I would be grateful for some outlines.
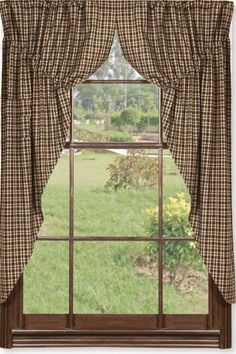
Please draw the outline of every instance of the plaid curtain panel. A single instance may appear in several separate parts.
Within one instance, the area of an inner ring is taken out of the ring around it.
[[[4,302],[18,280],[31,256],[36,237],[43,220],[41,201],[43,191],[64,147],[71,117],[71,105],[69,91],[73,86],[86,80],[105,62],[109,54],[115,32],[117,31],[125,58],[145,79],[161,87],[163,91],[162,114],[165,135],[170,150],[188,188],[191,199],[190,221],[204,262],[225,300],[230,303],[235,302],[235,282],[232,229],[231,186],[231,126],[230,50],[229,31],[233,9],[233,2],[198,0],[193,1],[101,0],[8,0],[0,4],[4,30],[2,94],[2,147],[0,237],[1,252],[0,265],[0,301]]]

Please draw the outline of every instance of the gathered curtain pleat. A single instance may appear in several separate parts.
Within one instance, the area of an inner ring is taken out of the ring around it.
[[[0,232],[0,302],[4,302],[17,282],[30,258],[39,229],[43,221],[41,200],[44,189],[64,147],[71,117],[71,103],[69,89],[87,79],[107,60],[116,30],[125,58],[146,80],[161,87],[163,92],[162,115],[164,131],[168,146],[188,188],[191,199],[190,221],[204,262],[217,286],[227,302],[235,303],[235,281],[232,226],[231,185],[231,102],[229,29],[233,10],[233,2],[198,0],[199,1],[105,0],[11,0],[0,4],[4,31],[3,51],[2,102],[2,149]]]

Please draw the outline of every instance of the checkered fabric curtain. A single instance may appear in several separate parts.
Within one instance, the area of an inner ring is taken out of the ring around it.
[[[108,57],[115,31],[118,32],[124,55],[131,65],[145,78],[163,89],[162,116],[165,134],[171,152],[188,188],[191,198],[190,220],[203,259],[220,291],[228,302],[235,302],[235,289],[231,205],[231,166],[230,127],[231,113],[229,28],[233,9],[233,2],[198,0],[193,1],[109,0],[8,0],[0,4],[5,37],[3,44],[2,113],[2,153],[0,229],[1,233],[0,286],[0,302],[5,301],[22,273],[31,255],[36,237],[43,220],[41,205],[42,193],[63,149],[71,117],[70,88],[90,77]]]

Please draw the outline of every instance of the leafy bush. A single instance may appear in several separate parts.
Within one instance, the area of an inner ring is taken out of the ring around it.
[[[105,186],[105,189],[111,189],[115,191],[122,188],[127,189],[149,188],[153,188],[157,187],[158,173],[158,169],[157,160],[149,157],[141,150],[132,150],[128,151],[128,155],[123,157],[118,157],[113,163],[109,164],[107,170],[109,171],[110,177]]]
[[[120,114],[120,118],[123,124],[123,126],[132,126],[136,124],[139,120],[139,114],[138,110],[132,107],[130,108],[129,108],[122,110]]]
[[[117,112],[113,112],[111,116],[111,124],[116,127],[117,127],[120,131],[123,125],[123,123],[120,118],[120,111],[115,111]]]
[[[148,118],[146,113],[142,113],[141,112],[140,117],[139,121],[136,124],[137,127],[140,132],[144,131],[144,130],[148,125]]]
[[[151,126],[157,126],[158,128],[159,120],[159,115],[158,111],[152,111],[147,113],[149,113],[149,122]]]
[[[190,225],[188,219],[190,208],[189,204],[185,198],[184,193],[177,193],[176,197],[170,197],[167,203],[163,207],[163,217],[164,221],[163,230],[163,234],[166,236],[180,237],[183,236],[189,237],[194,236]],[[148,236],[154,236],[153,234],[154,230],[157,230],[158,226],[158,221],[157,212],[158,212],[155,208],[147,211],[147,215],[148,217],[146,227]]]
[[[148,125],[152,126],[156,126],[157,130],[158,129],[159,119],[159,115],[158,111],[149,111],[145,112],[142,112],[140,115],[139,121],[135,123],[140,132],[142,132]]]
[[[140,118],[139,116],[139,112],[136,108],[132,107],[131,107],[118,112],[113,112],[112,116],[111,117],[111,124],[119,129],[128,127],[133,126],[137,123],[138,123]]]
[[[110,137],[110,141],[113,142],[128,142],[133,141],[134,137],[127,132],[111,131],[104,131],[99,133],[103,134],[102,135]]]
[[[199,270],[203,270],[204,267],[199,256],[198,248],[196,242],[188,241],[178,241],[174,242],[170,241],[164,241],[164,268],[169,272],[170,278],[170,282],[177,287],[176,278],[180,269],[183,271],[190,267]],[[189,203],[185,200],[184,193],[178,193],[176,198],[171,197],[163,207],[163,217],[164,221],[163,230],[164,236],[180,237],[191,237],[193,234],[191,227],[188,221],[189,210]],[[146,211],[147,218],[145,224],[145,226],[147,235],[153,237],[157,235],[158,223],[158,211],[155,207]],[[158,246],[157,242],[149,242],[147,246],[147,251],[150,258],[153,259],[157,258]]]
[[[119,111],[113,112],[111,116],[111,122],[113,126],[119,128],[117,129],[121,130],[128,127],[136,126],[140,132],[144,131],[145,129],[148,125],[152,126],[156,126],[158,130],[159,114],[157,110],[154,110],[145,112],[141,111],[141,113],[137,108],[133,107],[129,107],[129,108]]]

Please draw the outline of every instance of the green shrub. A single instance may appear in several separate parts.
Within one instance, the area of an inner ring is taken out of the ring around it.
[[[125,128],[134,126],[135,124],[139,122],[140,117],[139,112],[136,108],[132,107],[130,107],[128,108],[118,112],[113,112],[113,113],[111,117],[111,121],[112,125],[116,127],[121,130],[121,128]]]
[[[122,188],[126,189],[153,188],[157,187],[158,175],[158,169],[157,160],[147,156],[142,150],[129,150],[127,156],[118,157],[113,163],[109,164],[107,169],[110,175],[110,177],[105,186],[105,189],[111,189],[115,191]]]
[[[137,109],[132,107],[125,109],[121,111],[120,116],[120,118],[123,124],[123,126],[132,126],[136,124],[139,120],[139,113]]]
[[[196,242],[192,241],[164,241],[164,264],[165,270],[169,272],[171,283],[176,286],[176,277],[180,269],[183,271],[190,267],[199,270],[203,270],[204,267],[199,256],[198,248]],[[179,193],[175,198],[171,197],[163,207],[163,232],[164,236],[179,237],[193,237],[193,232],[189,223],[188,218],[190,207],[185,198],[184,193]],[[155,207],[146,211],[146,220],[145,225],[147,236],[153,237],[157,236],[158,224],[158,211]],[[158,246],[157,242],[151,242],[148,243],[146,250],[151,259],[157,258]]]
[[[149,122],[151,126],[155,126],[158,127],[159,121],[159,112],[157,111],[152,111],[147,113],[149,113]]]
[[[136,124],[136,126],[140,132],[144,131],[145,129],[148,125],[148,118],[146,113],[142,113],[141,112],[140,117],[139,121]]]
[[[107,136],[109,137],[111,142],[128,142],[133,141],[134,137],[127,132],[111,131],[104,131],[99,133],[103,134],[101,135]]]
[[[148,125],[152,126],[156,126],[157,130],[158,130],[159,119],[159,115],[158,111],[149,111],[145,112],[141,112],[139,121],[136,124],[136,125],[140,132],[144,131],[145,129]]]
[[[116,127],[117,127],[120,131],[123,125],[123,123],[120,118],[120,111],[116,111],[118,112],[113,112],[111,116],[111,124]]]
[[[168,236],[180,237],[182,236],[191,237],[193,234],[191,227],[189,223],[188,218],[190,210],[190,204],[186,201],[184,193],[177,193],[175,197],[170,197],[167,202],[163,207],[163,217],[164,221],[163,230],[163,235]],[[157,229],[158,225],[157,210],[155,209],[151,209],[147,211],[148,220],[146,226],[148,236],[154,236],[153,231]]]

